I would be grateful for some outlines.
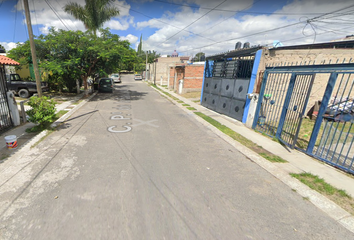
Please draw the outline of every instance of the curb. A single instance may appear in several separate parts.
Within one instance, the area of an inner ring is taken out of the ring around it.
[[[93,98],[93,97],[97,95],[97,92],[94,92],[92,95],[85,99],[79,104],[65,114],[53,123],[52,122],[51,127],[56,127],[60,124],[62,123],[73,114],[80,108]]]
[[[215,127],[196,115],[191,111],[163,93],[163,92],[151,86],[154,89],[162,95],[166,97],[174,104],[179,107],[189,115],[206,127],[241,153],[247,158],[249,159],[278,179],[295,191],[304,198],[308,198],[310,202],[348,230],[354,233],[354,217],[348,212],[335,203],[311,188],[292,177],[286,172],[250,149],[225,134]],[[166,89],[168,93],[177,98],[181,98],[182,97]],[[195,103],[190,101],[188,104],[195,108]],[[203,107],[206,110],[210,110]]]

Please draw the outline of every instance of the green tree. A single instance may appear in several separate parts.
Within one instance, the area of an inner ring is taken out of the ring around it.
[[[205,59],[205,53],[201,52],[197,53],[193,59],[193,61],[204,61]]]
[[[160,54],[159,54],[155,51],[148,51],[148,63],[153,63],[155,60],[156,59],[160,57],[162,55]]]
[[[142,49],[142,33],[140,39],[140,40],[137,51],[138,55],[140,55],[144,54],[144,53]]]
[[[6,51],[5,47],[0,44],[0,49],[3,49],[6,53]]]
[[[82,6],[77,3],[71,2],[64,6],[64,11],[70,14],[75,18],[83,22],[87,30],[92,30],[95,36],[98,29],[102,27],[104,23],[108,21],[113,17],[119,15],[119,10],[111,4],[116,0],[85,0],[85,6]]]
[[[130,47],[130,43],[127,40],[121,41],[118,35],[110,33],[109,29],[100,29],[100,36],[98,37],[91,32],[57,30],[52,28],[47,36],[41,36],[36,40],[36,46],[39,45],[37,56],[40,61],[40,67],[49,74],[48,81],[58,89],[68,88],[72,92],[76,86],[76,81],[78,80],[83,83],[86,94],[88,89],[87,78],[97,75],[105,76],[113,72],[117,72],[123,69],[132,70],[137,58],[136,51]],[[26,42],[11,50],[9,55],[15,60],[20,60],[24,63],[29,61],[30,50],[29,43]]]

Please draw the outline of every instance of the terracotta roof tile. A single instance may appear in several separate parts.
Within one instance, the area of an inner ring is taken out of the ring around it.
[[[21,64],[5,56],[0,56],[0,64],[9,65],[19,65]]]

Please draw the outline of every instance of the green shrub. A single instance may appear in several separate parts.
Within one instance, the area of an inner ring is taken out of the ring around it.
[[[36,96],[34,96],[29,99],[28,104],[28,105],[32,107],[33,108],[27,111],[26,112],[29,117],[29,121],[35,123],[36,123],[43,127],[44,126],[51,123],[55,117],[55,110],[56,112],[55,106],[55,102],[47,97],[42,97],[40,98]]]

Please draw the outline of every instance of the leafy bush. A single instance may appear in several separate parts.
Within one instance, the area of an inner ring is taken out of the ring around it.
[[[32,107],[33,108],[27,111],[26,112],[29,117],[29,121],[35,123],[39,124],[39,126],[43,127],[52,122],[55,117],[55,110],[56,112],[55,106],[55,102],[47,97],[42,97],[40,98],[36,96],[32,96],[29,100],[28,105]]]

